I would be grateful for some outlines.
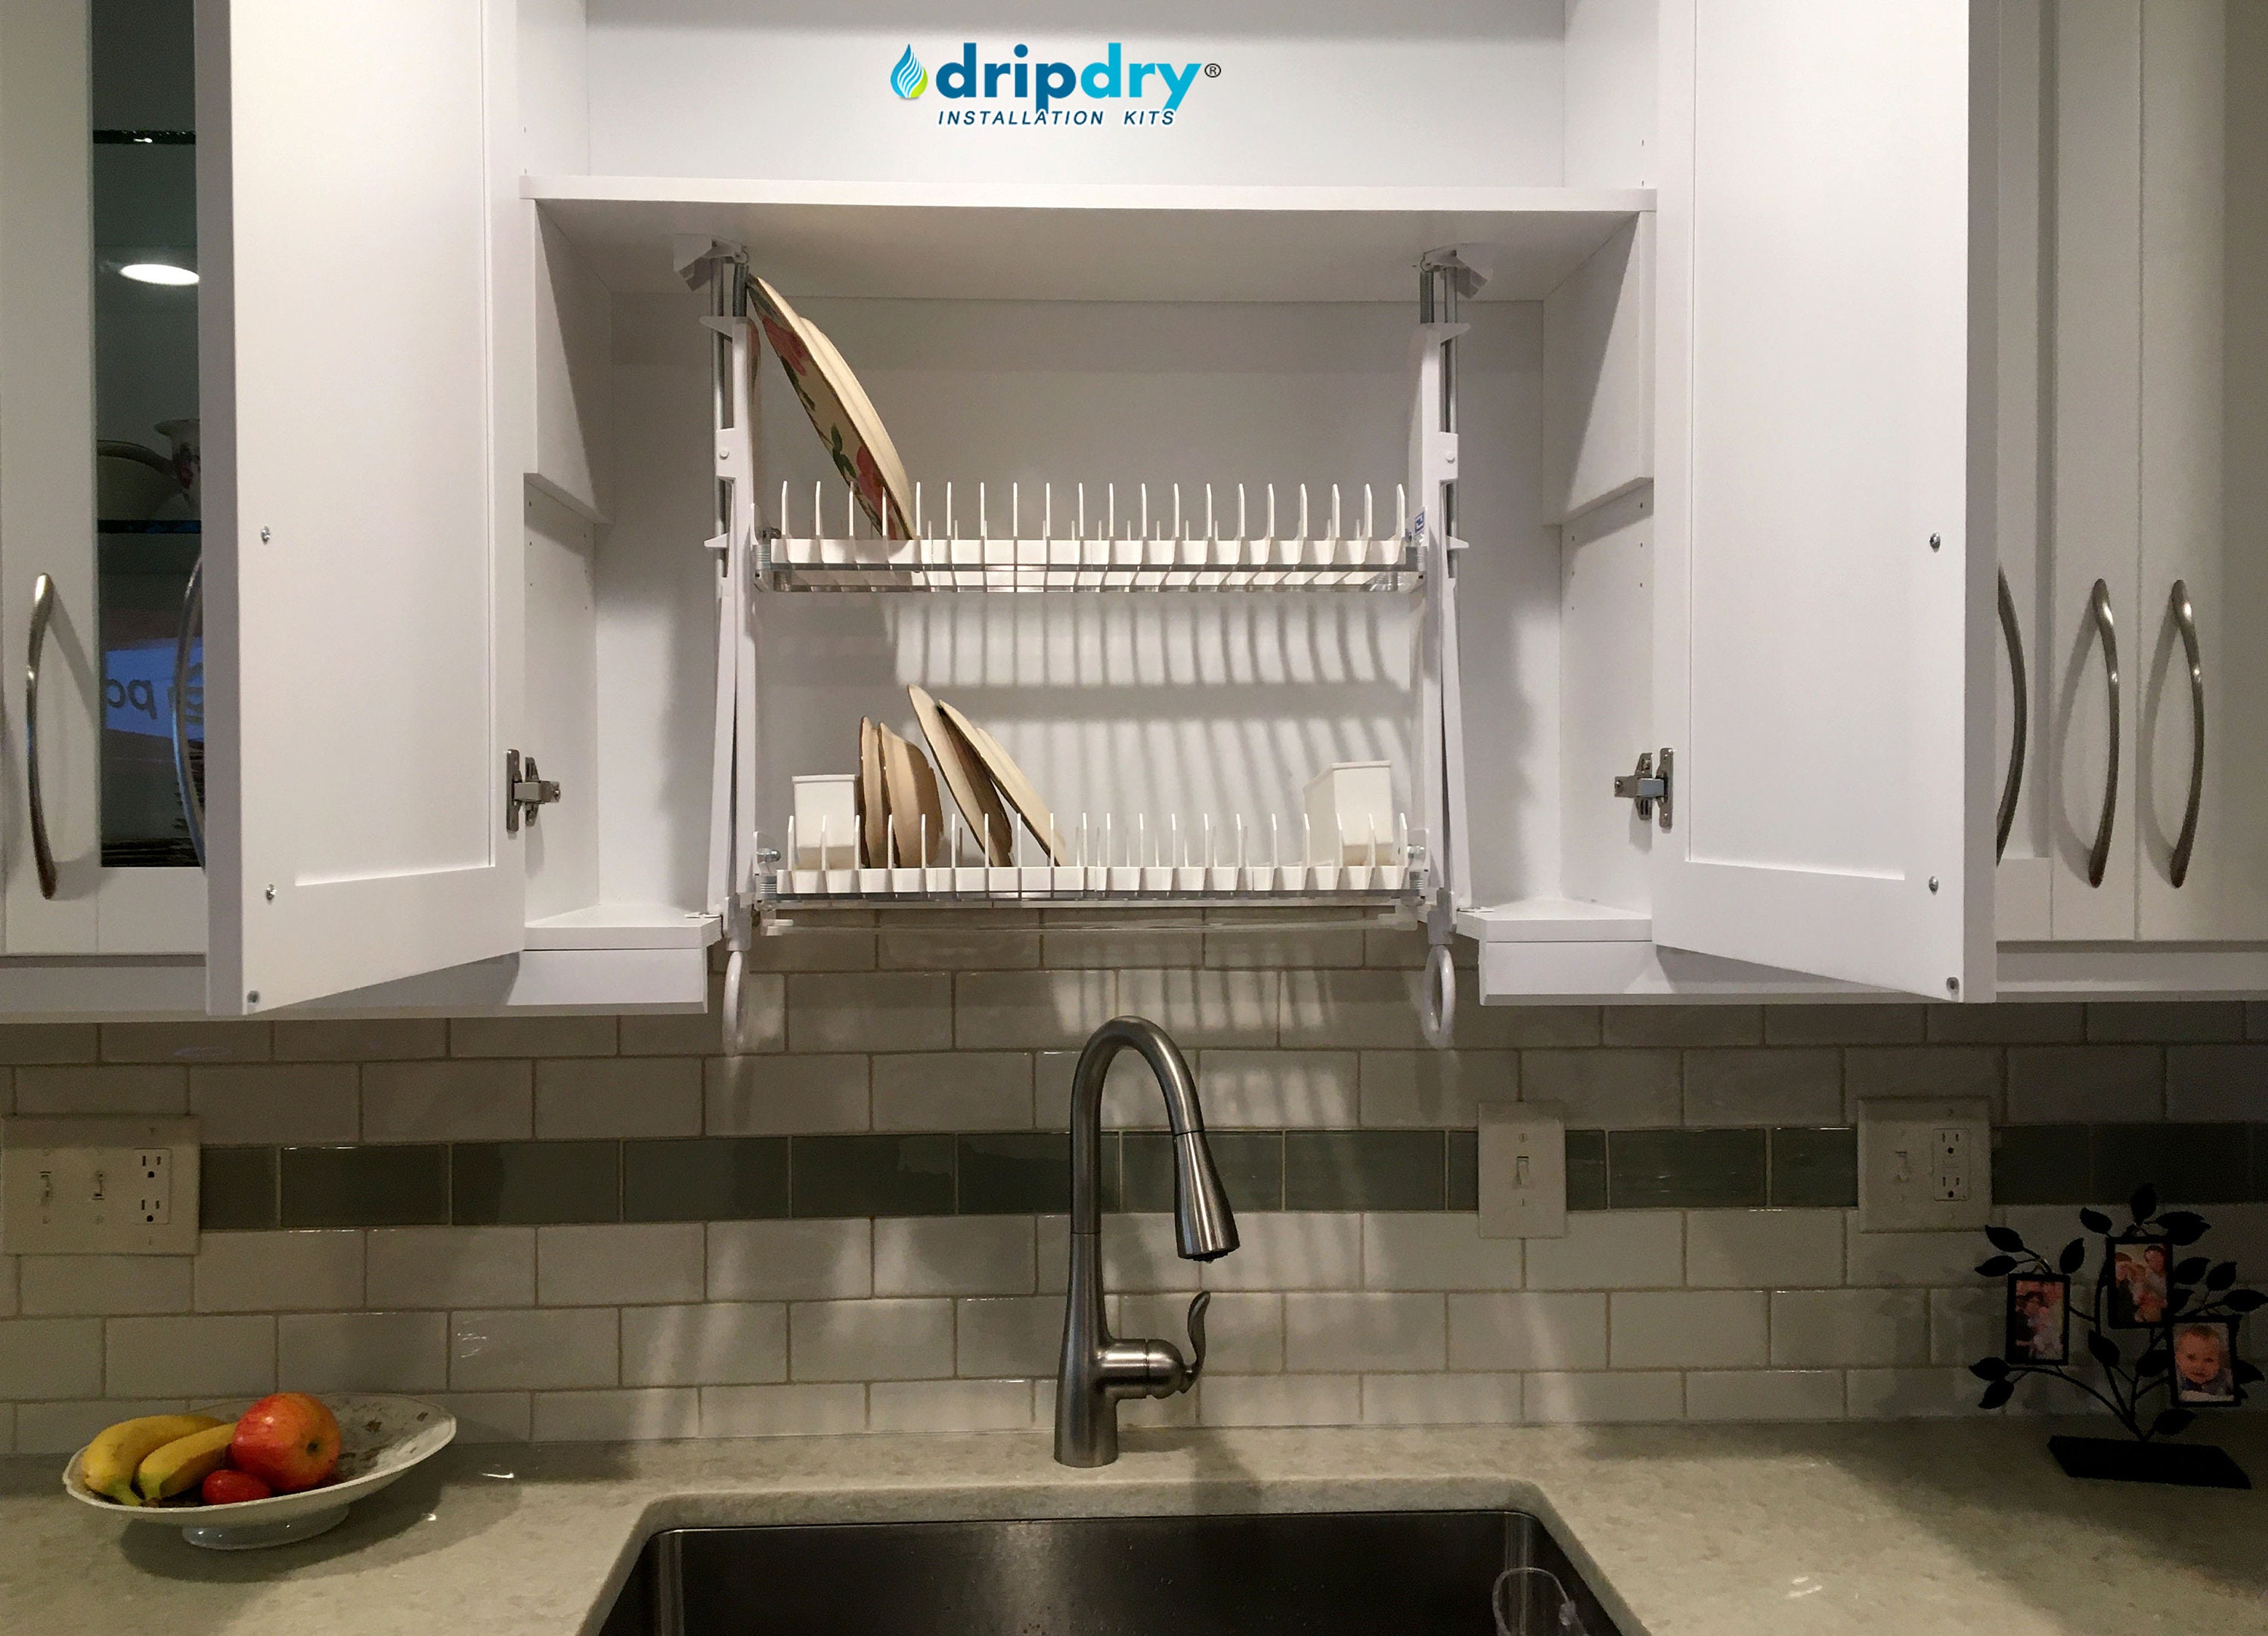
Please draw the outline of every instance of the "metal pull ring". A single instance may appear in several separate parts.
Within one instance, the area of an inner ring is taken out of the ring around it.
[[[2191,680],[2193,746],[2189,790],[2183,823],[2169,860],[2169,882],[2176,890],[2183,885],[2193,850],[2200,813],[2205,761],[2205,693],[2199,643],[2191,601],[2184,581],[2176,579],[2170,587],[2170,612],[2184,648]]]
[[[2012,741],[1997,814],[1995,851],[1996,863],[2003,857],[2016,817],[2027,751],[2029,703],[2027,674],[2018,615],[2005,570],[1999,574],[1998,604],[1999,623],[2007,647],[2012,685]]]
[[[2100,888],[2106,873],[2113,831],[2120,755],[2120,677],[2113,616],[2107,581],[2098,578],[2092,589],[2089,605],[2103,651],[2109,713],[2105,785],[2096,835],[2088,859],[2088,882],[2091,888]]]
[[[35,580],[28,639],[26,676],[26,767],[31,836],[38,878],[43,897],[53,900],[58,890],[58,874],[48,830],[42,789],[39,726],[39,691],[45,637],[55,610],[55,593],[52,578],[42,572]]]
[[[1457,1000],[1451,951],[1447,943],[1436,943],[1429,947],[1419,1004],[1419,1022],[1425,1043],[1435,1050],[1447,1050],[1453,1041]]]
[[[202,628],[202,558],[200,555],[188,577],[177,632],[173,660],[172,727],[173,756],[178,792],[193,851],[200,869],[206,865],[204,805],[190,761],[188,734],[187,702],[192,632]]]

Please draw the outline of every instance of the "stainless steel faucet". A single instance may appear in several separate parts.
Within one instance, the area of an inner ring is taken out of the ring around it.
[[[1188,1323],[1193,1355],[1188,1362],[1169,1341],[1114,1339],[1106,1323],[1100,1259],[1100,1161],[1102,1090],[1109,1065],[1120,1050],[1130,1047],[1146,1059],[1165,1100],[1172,1135],[1177,1249],[1182,1258],[1208,1262],[1233,1251],[1240,1244],[1233,1218],[1205,1138],[1197,1092],[1185,1059],[1162,1028],[1142,1018],[1119,1017],[1102,1024],[1087,1041],[1074,1071],[1071,1101],[1071,1189],[1067,1308],[1057,1386],[1054,1455],[1057,1463],[1074,1467],[1106,1466],[1118,1456],[1117,1404],[1131,1396],[1172,1396],[1197,1384],[1205,1352],[1204,1320],[1211,1294],[1200,1293],[1190,1303]]]

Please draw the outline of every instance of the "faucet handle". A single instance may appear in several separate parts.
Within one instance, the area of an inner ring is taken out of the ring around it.
[[[1211,1292],[1201,1292],[1193,1298],[1189,1309],[1187,1325],[1191,1345],[1192,1357],[1180,1389],[1186,1391],[1197,1383],[1204,1365],[1206,1351],[1204,1317],[1211,1298]]]

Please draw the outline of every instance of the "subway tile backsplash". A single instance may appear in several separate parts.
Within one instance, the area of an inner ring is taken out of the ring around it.
[[[1405,932],[1334,925],[1060,926],[1035,913],[997,932],[949,920],[880,925],[850,915],[762,942],[749,981],[758,1050],[718,1056],[714,1016],[0,1027],[0,1107],[20,1112],[195,1112],[203,1122],[203,1246],[194,1259],[0,1256],[0,1447],[53,1454],[123,1414],[283,1386],[416,1391],[449,1405],[479,1440],[755,1436],[871,1430],[1044,1430],[1063,1318],[1070,1070],[1086,1031],[1122,1010],[1155,1016],[1190,1054],[1244,1247],[1203,1270],[1174,1256],[1163,1109],[1130,1058],[1106,1089],[1103,1257],[1118,1332],[1181,1338],[1189,1294],[1214,1290],[1209,1372],[1192,1398],[1129,1406],[1129,1426],[1781,1419],[1973,1412],[1967,1360],[1997,1344],[1995,1293],[1973,1275],[1979,1235],[1856,1232],[1856,1104],[1868,1095],[1981,1094],[1995,1109],[1994,1192],[2007,1219],[2041,1239],[2069,1237],[2072,1205],[2118,1200],[2145,1176],[2215,1221],[2210,1245],[2268,1274],[2268,1006],[2235,1005],[1461,1006],[1454,1051],[1425,1050],[1410,1009],[1422,950]],[[1477,1104],[1515,1098],[1561,1103],[1568,1118],[1569,1233],[1558,1241],[1483,1241],[1476,1231]]]

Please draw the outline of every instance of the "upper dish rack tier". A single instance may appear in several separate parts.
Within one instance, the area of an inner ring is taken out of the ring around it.
[[[778,529],[766,528],[755,542],[754,585],[771,591],[1181,592],[1326,591],[1415,592],[1423,585],[1422,520],[1413,526],[1397,484],[1393,531],[1383,532],[1372,488],[1361,488],[1359,510],[1335,483],[1312,509],[1308,487],[1299,484],[1280,529],[1277,493],[1267,484],[1253,506],[1239,484],[1232,505],[1217,507],[1214,488],[1205,484],[1202,506],[1185,509],[1178,483],[1153,517],[1148,485],[1138,485],[1123,513],[1113,485],[1091,517],[1085,485],[1077,486],[1068,516],[1058,519],[1051,484],[1042,486],[1038,534],[1026,534],[1020,485],[1009,485],[1007,532],[995,535],[980,483],[975,535],[962,533],[947,484],[941,531],[924,513],[921,489],[916,484],[910,530],[883,502],[881,533],[860,534],[858,507],[844,491],[839,534],[826,532],[834,507],[815,483],[808,507],[809,532],[792,531],[790,489],[782,484]]]

